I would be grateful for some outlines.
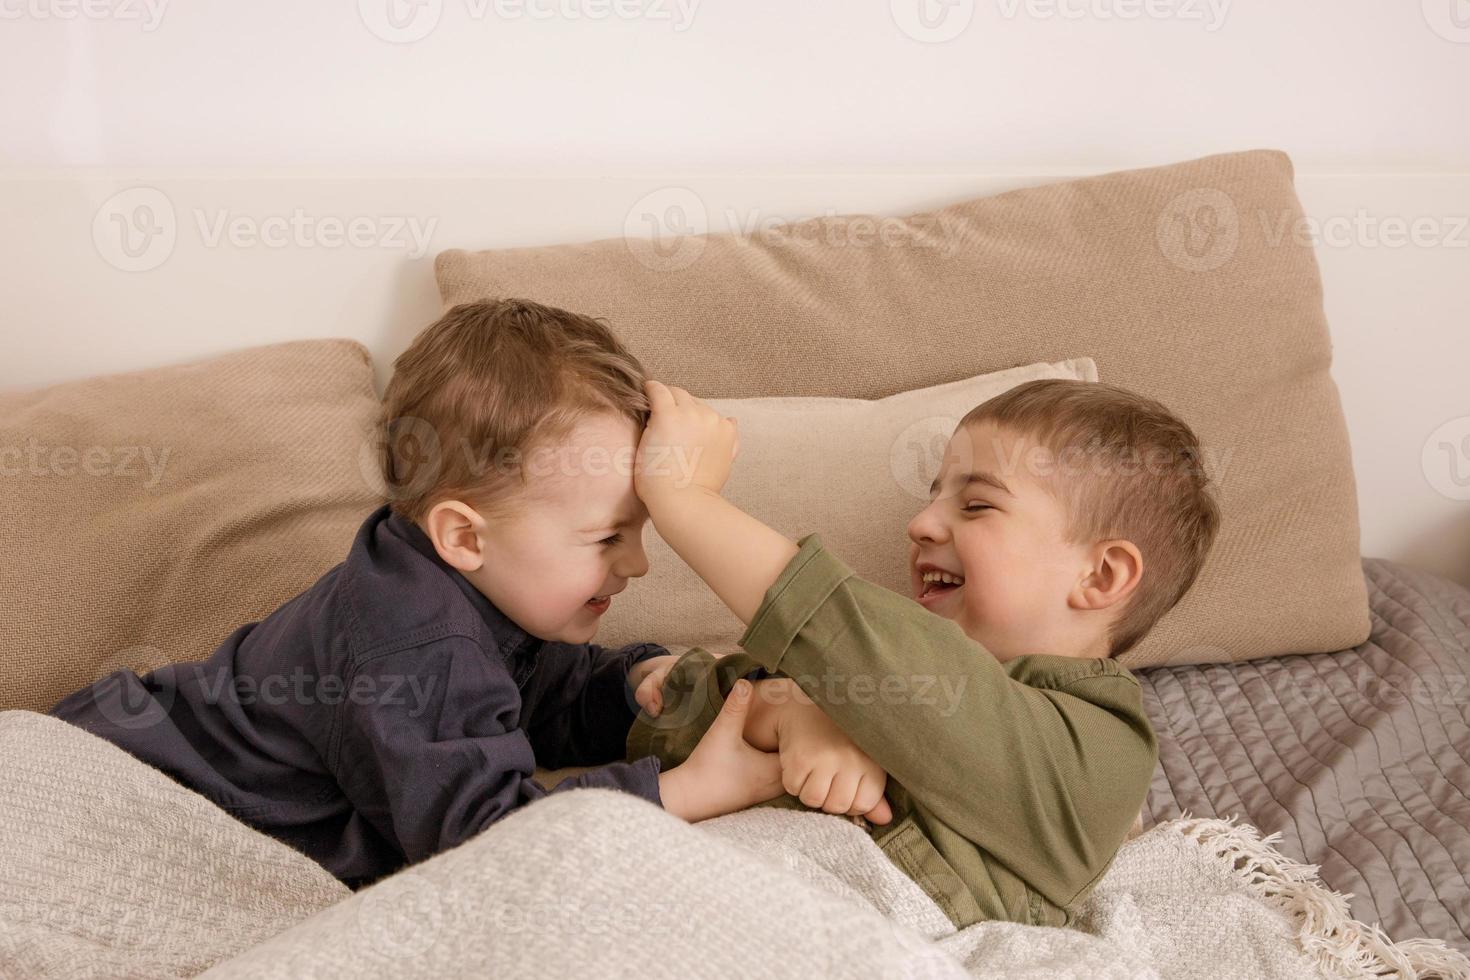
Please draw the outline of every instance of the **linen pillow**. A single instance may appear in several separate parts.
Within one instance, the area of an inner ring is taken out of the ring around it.
[[[947,441],[964,414],[978,404],[1024,382],[1044,378],[1098,381],[1095,363],[1086,357],[1052,363],[1033,364],[876,400],[789,397],[707,400],[722,415],[738,417],[741,449],[723,493],[728,500],[794,540],[812,530],[862,578],[904,594],[909,594],[907,523],[928,501],[928,485],[937,473]],[[614,646],[653,638],[677,653],[697,645],[719,654],[736,651],[744,626],[655,532],[644,528],[650,572],[617,597],[604,617],[596,642]]]
[[[445,304],[512,294],[606,318],[657,379],[684,386],[699,397],[810,396],[876,398],[980,375],[1008,366],[1090,355],[1103,379],[1163,401],[1199,435],[1222,510],[1220,537],[1192,589],[1122,661],[1131,667],[1340,650],[1361,643],[1370,633],[1367,594],[1360,563],[1356,492],[1345,421],[1329,368],[1332,352],[1311,243],[1273,233],[1302,216],[1286,154],[1262,149],[1024,189],[884,222],[879,236],[872,216],[821,217],[787,227],[784,234],[697,236],[655,251],[646,240],[613,239],[583,244],[480,252],[451,250],[436,257],[436,274]],[[673,635],[685,635],[688,624],[669,623]]]
[[[355,340],[334,339],[280,343],[179,365],[87,379],[0,397],[0,484],[8,514],[0,529],[0,648],[0,709],[49,710],[61,697],[120,667],[143,671],[169,662],[204,659],[235,627],[263,618],[347,556],[356,528],[381,501],[359,462],[371,438],[379,402],[367,349]]]

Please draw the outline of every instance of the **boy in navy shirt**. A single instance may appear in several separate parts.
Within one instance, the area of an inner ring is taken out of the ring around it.
[[[525,301],[506,300],[457,306],[424,331],[398,359],[383,402],[380,463],[390,502],[366,517],[345,560],[263,620],[241,626],[205,661],[170,664],[143,675],[121,669],[62,700],[49,712],[106,738],[205,796],[241,820],[299,849],[354,889],[460,843],[510,811],[551,792],[598,786],[634,793],[690,821],[774,799],[783,791],[779,756],[753,748],[742,736],[753,691],[746,683],[686,762],[664,771],[655,755],[622,762],[627,734],[640,704],[658,713],[661,681],[676,659],[654,642],[609,649],[590,642],[613,597],[648,568],[640,537],[648,515],[632,488],[633,458],[648,411],[641,366],[599,321]],[[537,767],[597,766],[548,790],[532,777]],[[844,736],[835,763],[882,777]]]

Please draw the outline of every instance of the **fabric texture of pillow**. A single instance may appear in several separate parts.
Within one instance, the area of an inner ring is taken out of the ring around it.
[[[949,437],[968,409],[1019,384],[1044,377],[1098,381],[1096,366],[1089,358],[1029,365],[876,400],[791,397],[707,400],[721,414],[738,418],[741,448],[722,495],[794,540],[811,529],[822,531],[824,543],[862,577],[900,593],[909,594],[907,522],[928,502],[928,485],[938,471]],[[649,526],[643,536],[651,569],[617,597],[604,617],[596,642],[617,645],[652,639],[678,652],[697,645],[719,654],[735,651],[744,626]]]
[[[180,365],[106,376],[0,396],[0,481],[9,514],[0,527],[0,650],[0,709],[49,710],[60,698],[119,668],[151,669],[164,663],[204,659],[237,627],[263,618],[345,558],[361,520],[382,502],[362,464],[379,407],[368,349],[355,340],[335,339],[274,344]]]
[[[709,399],[773,396],[879,398],[1027,364],[1090,356],[1103,379],[1163,401],[1201,438],[1223,513],[1222,531],[1194,587],[1122,661],[1130,667],[1342,650],[1364,641],[1370,629],[1366,587],[1361,571],[1356,489],[1344,416],[1330,371],[1331,349],[1316,261],[1310,243],[1273,233],[1301,218],[1291,162],[1281,151],[1258,150],[1017,190],[901,218],[885,218],[880,236],[873,216],[818,217],[789,227],[784,235],[713,234],[682,240],[668,250],[634,239],[480,252],[446,251],[435,259],[444,304],[515,295],[605,318],[656,377]],[[863,514],[882,472],[864,485],[799,489],[802,495],[851,496],[850,512]],[[864,517],[863,531],[893,541],[904,531]],[[678,636],[692,628],[664,618]]]

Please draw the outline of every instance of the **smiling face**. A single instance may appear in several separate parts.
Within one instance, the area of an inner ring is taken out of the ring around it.
[[[1062,504],[1024,466],[1030,444],[989,423],[979,423],[957,430],[950,440],[929,502],[909,523],[911,584],[915,598],[930,611],[955,621],[1002,662],[1024,654],[1106,656],[1106,617],[1084,615],[1097,609],[1096,597],[1091,592],[1094,549],[1065,541],[1066,517]],[[953,584],[924,581],[929,565],[945,571]]]
[[[616,600],[588,601],[622,592],[629,580],[647,574],[648,562],[641,540],[648,513],[633,491],[632,462],[640,432],[631,420],[608,413],[585,417],[562,444],[529,452],[525,458],[528,480],[511,511],[502,516],[484,518],[459,502],[438,503],[429,516],[429,525],[441,522],[440,535],[426,528],[445,560],[456,567],[502,612],[530,634],[548,640],[587,644],[595,636],[601,614]]]

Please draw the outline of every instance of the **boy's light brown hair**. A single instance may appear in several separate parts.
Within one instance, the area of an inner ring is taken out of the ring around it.
[[[641,433],[649,415],[644,368],[601,320],[523,299],[507,298],[456,305],[425,329],[395,361],[378,418],[379,466],[392,510],[420,525],[433,505],[445,499],[458,499],[487,516],[509,513],[529,481],[527,459],[535,451],[564,441],[579,421],[591,415],[609,413],[631,419]]]
[[[1190,427],[1160,402],[1112,384],[1061,379],[1045,379],[1023,383],[977,406],[961,420],[960,428],[984,422],[1050,450],[1051,470],[1027,472],[1060,501],[1068,517],[1067,542],[1079,545],[1110,538],[1125,538],[1138,546],[1143,558],[1144,576],[1108,629],[1109,657],[1132,649],[1193,584],[1216,537],[1221,517],[1202,463],[1201,445]]]

